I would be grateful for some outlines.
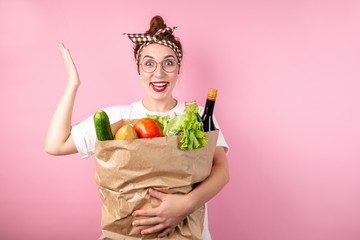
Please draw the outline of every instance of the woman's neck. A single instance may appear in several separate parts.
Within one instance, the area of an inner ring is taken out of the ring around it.
[[[143,106],[148,110],[154,112],[166,112],[174,108],[177,104],[177,100],[171,97],[171,99],[165,101],[163,100],[150,99],[146,97],[142,100],[142,102]]]

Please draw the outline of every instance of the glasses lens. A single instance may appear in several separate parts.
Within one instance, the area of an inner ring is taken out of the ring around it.
[[[145,59],[147,60],[144,60],[142,64],[141,63],[142,69],[146,72],[150,73],[154,71],[155,71],[157,63],[153,60],[149,59]]]
[[[164,70],[165,71],[169,73],[173,72],[174,70],[175,72],[176,66],[176,62],[174,60],[168,59],[169,60],[164,60],[162,63],[162,67]]]

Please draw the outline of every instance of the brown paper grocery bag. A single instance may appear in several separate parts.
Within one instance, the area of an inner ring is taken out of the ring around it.
[[[179,145],[182,136],[175,136],[144,139],[97,141],[95,147],[96,169],[95,180],[98,185],[101,198],[103,203],[102,210],[102,235],[99,239],[133,240],[144,239],[157,239],[158,233],[149,235],[140,235],[141,227],[133,227],[132,223],[134,219],[131,215],[136,209],[152,208],[159,205],[159,200],[149,196],[148,189],[153,188],[164,193],[185,194],[191,191],[194,184],[203,181],[210,173],[219,130],[208,132],[208,143],[204,148],[188,151],[180,150]],[[202,240],[204,213],[204,205],[184,219],[168,236],[160,239],[171,239],[176,240],[189,239]],[[135,120],[122,120],[112,125],[112,130],[114,134],[122,125],[135,122]]]

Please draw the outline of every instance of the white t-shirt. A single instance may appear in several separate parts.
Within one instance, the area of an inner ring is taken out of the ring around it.
[[[176,106],[168,112],[152,112],[148,110],[143,106],[142,101],[138,101],[129,105],[120,105],[107,108],[103,109],[107,114],[109,118],[111,124],[116,122],[122,119],[138,119],[146,117],[146,113],[147,114],[162,116],[171,115],[174,113],[178,115],[184,114],[185,104],[179,101],[178,101]],[[73,126],[72,125],[71,135],[76,147],[82,158],[89,158],[94,152],[95,145],[96,139],[96,135],[95,128],[93,120],[93,114],[90,117],[83,121]],[[228,149],[229,147],[225,140],[218,124],[214,117],[214,123],[216,128],[220,130],[217,142],[217,146],[222,146]],[[207,209],[205,209],[205,214],[203,236],[203,240],[212,240],[209,232],[208,225]],[[204,108],[200,107],[200,114],[201,116]]]

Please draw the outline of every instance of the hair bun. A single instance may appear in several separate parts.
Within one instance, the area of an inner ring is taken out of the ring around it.
[[[162,17],[157,15],[158,16],[155,16],[151,19],[150,24],[150,28],[147,32],[147,33],[154,34],[160,29],[163,29],[167,27]]]
[[[139,39],[135,41],[131,38],[134,43],[135,43],[134,48],[134,56],[137,64],[139,65],[140,58],[143,48],[152,43],[158,43],[165,46],[169,47],[174,51],[180,63],[183,57],[182,47],[180,42],[172,33],[172,29],[160,33],[154,38],[144,38],[140,38],[136,37],[136,34],[128,34],[134,36]],[[151,18],[149,30],[144,33],[152,36],[157,33],[159,29],[164,29],[168,26],[164,23],[164,19],[161,16],[157,15]],[[164,43],[170,43],[171,46],[163,44]],[[138,65],[138,70],[140,74],[140,72]]]

